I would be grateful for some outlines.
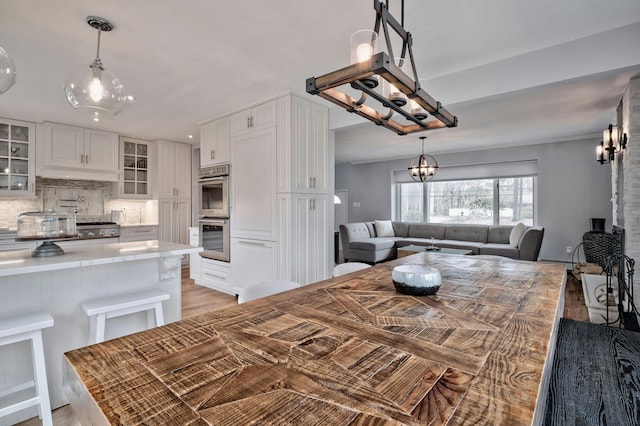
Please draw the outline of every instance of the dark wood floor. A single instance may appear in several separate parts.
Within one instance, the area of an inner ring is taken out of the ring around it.
[[[236,297],[219,292],[197,285],[189,277],[189,269],[182,269],[182,318],[188,318],[193,317],[208,311],[219,309],[236,304]],[[588,314],[584,302],[580,281],[568,274],[565,296],[565,302],[564,317],[580,321],[588,322]],[[67,405],[53,411],[53,421],[55,426],[83,426],[75,417],[71,408]],[[41,425],[40,421],[36,418],[19,423],[20,426],[30,426]]]

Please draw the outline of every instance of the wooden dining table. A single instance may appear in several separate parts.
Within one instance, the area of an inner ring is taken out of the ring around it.
[[[521,261],[499,257],[465,256],[435,253],[421,253],[272,296],[65,353],[65,388],[74,411],[88,424],[135,425],[223,425],[248,424],[299,425],[374,425],[382,424],[427,425],[525,425],[542,423],[559,319],[562,313],[566,268],[561,264]],[[396,291],[391,280],[392,267],[403,264],[423,264],[439,269],[443,284],[433,296],[407,296]]]

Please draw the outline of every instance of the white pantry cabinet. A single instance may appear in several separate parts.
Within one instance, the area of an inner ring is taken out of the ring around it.
[[[179,199],[159,199],[159,227],[158,240],[184,244],[189,244],[188,228],[191,220],[191,201],[188,199]]]
[[[35,197],[35,150],[36,128],[35,123],[31,123],[0,118],[0,197]]]
[[[187,144],[161,140],[156,141],[158,163],[157,164],[157,178],[156,180],[158,189],[157,194],[158,198],[191,198],[191,145]]]
[[[231,136],[250,132],[276,126],[277,108],[276,101],[271,101],[255,106],[230,116],[230,132]]]
[[[118,155],[119,141],[116,133],[52,123],[44,123],[40,126],[41,132],[36,146],[37,158],[37,165],[36,174],[43,177],[81,179],[88,179],[110,181],[119,181],[119,166]]]
[[[231,237],[246,238],[262,240],[275,241],[276,235],[276,127],[272,127],[264,129],[245,133],[232,137],[232,156]]]
[[[329,169],[328,114],[327,108],[310,101],[294,96],[289,96],[278,99],[278,192],[298,192],[327,194],[329,190]]]
[[[285,276],[292,280],[304,285],[326,279],[331,275],[329,269],[331,255],[330,245],[333,235],[329,230],[329,214],[334,205],[327,194],[309,194],[287,193],[278,195],[278,216],[281,223],[279,227],[279,262],[278,269],[280,276]]]
[[[225,117],[205,124],[201,126],[200,147],[200,166],[204,167],[230,162],[230,117]]]

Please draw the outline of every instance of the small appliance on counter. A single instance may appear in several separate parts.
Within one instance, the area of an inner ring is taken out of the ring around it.
[[[76,237],[76,224],[75,215],[71,213],[49,210],[41,212],[26,212],[19,215],[17,222],[17,236],[16,241],[43,241],[43,243],[32,252],[32,257],[43,257],[60,255],[64,254],[62,248],[55,244],[54,241],[64,239]]]
[[[126,221],[126,214],[124,210],[111,210],[111,222],[120,225],[124,224]]]

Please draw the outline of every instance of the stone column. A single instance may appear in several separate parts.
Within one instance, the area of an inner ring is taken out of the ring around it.
[[[617,217],[622,219],[620,225],[625,228],[626,245],[625,249],[626,255],[636,260],[636,273],[634,287],[636,304],[640,306],[640,255],[640,72],[631,78],[625,89],[622,104],[622,132],[627,133],[627,146],[622,155],[622,181],[617,184],[622,187],[621,193],[622,199],[622,212],[617,212]],[[612,172],[617,173],[615,165]],[[614,209],[614,218],[616,218],[616,213]]]

